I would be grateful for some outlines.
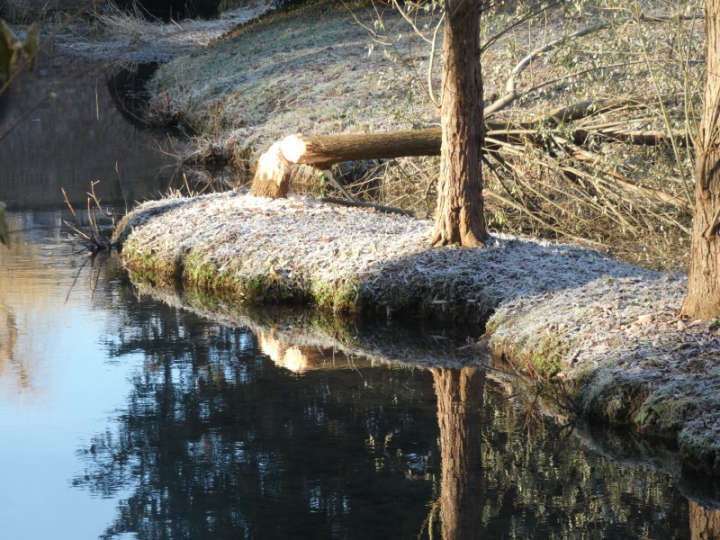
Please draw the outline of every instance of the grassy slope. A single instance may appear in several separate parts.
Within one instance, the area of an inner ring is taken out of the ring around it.
[[[366,131],[425,125],[433,121],[434,115],[426,97],[413,67],[420,69],[427,52],[416,38],[410,39],[390,59],[377,52],[368,57],[369,36],[338,3],[331,2],[269,17],[210,47],[161,67],[151,84],[157,108],[179,116],[198,132],[212,136],[229,137],[254,154],[266,147],[271,140],[291,132],[319,132]]]
[[[430,48],[391,9],[383,14],[383,26],[377,26],[370,10],[354,5],[358,20],[378,34],[375,40],[338,2],[327,2],[272,16],[231,33],[213,45],[163,66],[151,83],[153,114],[190,125],[199,135],[199,145],[208,140],[232,148],[234,171],[245,182],[257,156],[277,137],[296,132],[330,133],[424,127],[438,123],[438,115],[427,94],[426,74]],[[518,79],[520,92],[547,81],[554,81],[518,101],[500,117],[525,119],[540,116],[550,108],[590,99],[635,96],[650,107],[594,116],[576,127],[595,129],[599,126],[617,125],[632,130],[693,127],[702,67],[702,24],[696,20],[642,22],[631,9],[600,10],[600,2],[588,2],[580,13],[571,9],[534,19],[504,36],[483,55],[486,100],[502,92],[510,69],[534,47],[603,20],[609,28],[575,40],[538,58]],[[568,154],[556,151],[553,160],[570,167],[589,168],[591,175],[581,181],[557,173],[536,150],[519,147],[504,156],[517,173],[500,183],[494,175],[486,173],[486,184],[491,193],[487,207],[487,223],[498,230],[566,240],[585,237],[621,258],[650,267],[676,268],[685,264],[691,204],[692,152],[682,146],[638,147],[595,141],[588,148],[600,158],[592,164],[574,162]],[[389,162],[370,174],[376,180],[351,188],[356,194],[430,215],[433,209],[437,159],[406,159]],[[488,35],[507,25],[512,16],[495,12],[486,22]],[[640,5],[641,13],[658,13],[668,7],[661,2],[647,0]],[[669,203],[633,192],[633,185],[660,193]],[[657,95],[680,96],[672,106],[663,108],[656,104]],[[419,19],[419,25],[431,32],[432,19]],[[439,90],[439,65],[436,61],[435,90]],[[693,2],[683,7],[690,14],[697,8]],[[597,170],[611,171],[610,175],[593,176]]]

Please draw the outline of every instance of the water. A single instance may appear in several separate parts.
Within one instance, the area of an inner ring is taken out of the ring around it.
[[[135,201],[158,196],[169,189],[175,164],[172,141],[140,130],[126,119],[133,112],[124,109],[135,102],[121,104],[122,109],[118,109],[117,86],[124,82],[118,78],[119,67],[111,70],[103,64],[60,56],[42,56],[38,61],[37,72],[24,72],[0,98],[0,199],[10,207],[37,209],[64,205],[61,187],[65,190],[71,202],[78,208],[84,208],[91,181],[97,181],[96,190],[103,202],[132,207]]]
[[[601,455],[614,443],[546,421],[529,423],[521,402],[510,400],[491,373],[383,365],[381,352],[370,359],[329,351],[312,342],[290,343],[287,330],[260,331],[272,326],[270,317],[253,328],[224,326],[185,310],[138,295],[114,260],[92,266],[84,256],[72,255],[74,247],[59,233],[60,211],[9,213],[12,245],[0,248],[0,537],[9,539],[68,538],[424,538],[614,538],[690,538],[702,525],[717,534],[720,512],[713,510],[713,494],[634,457],[617,462]]]

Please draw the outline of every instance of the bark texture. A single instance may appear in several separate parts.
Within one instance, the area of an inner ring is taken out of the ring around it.
[[[434,231],[430,240],[434,245],[459,244],[470,247],[483,245],[487,235],[483,211],[481,153],[484,140],[483,91],[480,59],[479,28],[482,0],[445,0],[446,20],[444,27],[441,124],[442,130],[441,163]]]
[[[434,385],[437,399],[438,420],[440,433],[442,468],[440,506],[443,540],[457,540],[477,537],[477,524],[481,521],[482,501],[482,494],[479,489],[481,483],[479,479],[482,466],[480,426],[471,422],[472,412],[482,408],[485,377],[484,372],[467,368],[460,370],[433,368]]]
[[[439,130],[435,129],[426,130],[365,134],[320,135],[305,137],[298,137],[303,145],[303,152],[297,159],[297,163],[310,165],[320,168],[327,168],[334,164],[346,161],[389,158],[408,156],[437,155],[440,151],[440,143]]]
[[[692,540],[720,540],[720,510],[708,509],[694,502],[689,502],[690,527]]]
[[[696,172],[695,203],[688,291],[682,308],[683,314],[696,318],[720,317],[720,128],[719,124],[720,118],[720,0],[705,0],[706,65],[706,80],[700,133],[696,139]]]

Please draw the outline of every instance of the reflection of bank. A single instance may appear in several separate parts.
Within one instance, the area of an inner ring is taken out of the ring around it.
[[[484,371],[467,368],[461,369],[431,368],[437,400],[437,416],[439,428],[442,463],[440,507],[443,540],[456,540],[474,537],[474,531],[478,531],[482,479],[479,473],[482,466],[480,425],[469,420],[482,409],[485,379]],[[295,345],[282,341],[271,331],[258,333],[258,348],[277,365],[298,374],[314,370],[362,368],[371,366],[371,361],[356,359],[342,353],[313,346]]]
[[[5,246],[0,245],[0,382],[12,388],[10,394],[16,395],[33,387],[36,382],[32,379],[36,372],[35,365],[39,357],[38,350],[42,341],[36,333],[36,329],[48,327],[55,314],[50,308],[51,298],[58,295],[58,285],[57,276],[49,277],[47,261],[43,261],[40,253],[46,246],[41,243],[43,235],[47,239],[48,229],[56,229],[63,218],[60,212],[28,213],[21,214],[8,214],[6,223],[10,242]]]
[[[228,326],[253,331],[262,350],[282,370],[252,403],[264,411],[268,406],[266,393],[271,395],[270,406],[292,403],[293,393],[302,388],[302,402],[306,401],[308,388],[322,388],[305,410],[314,421],[329,415],[318,416],[315,402],[332,398],[343,412],[349,411],[355,419],[360,404],[370,412],[363,425],[374,426],[377,412],[396,414],[398,428],[421,409],[429,414],[425,431],[404,439],[402,463],[404,478],[431,480],[433,493],[427,497],[422,518],[415,522],[413,534],[402,537],[446,538],[507,537],[510,530],[518,538],[547,537],[572,538],[589,536],[616,537],[689,538],[688,498],[676,488],[677,476],[669,474],[665,460],[653,467],[644,449],[626,465],[617,462],[617,452],[598,452],[590,433],[580,429],[585,439],[549,421],[540,423],[531,434],[522,429],[522,396],[527,394],[525,386],[509,386],[511,380],[494,371],[481,371],[481,351],[464,357],[458,355],[469,348],[424,328],[408,333],[400,326],[369,327],[361,325],[334,326],[315,313],[240,308],[220,297],[208,297],[188,290],[183,297],[176,291],[142,290],[174,307],[181,307]],[[371,368],[358,370],[358,377],[347,368],[346,358],[367,359]],[[431,462],[419,460],[412,448],[414,444],[430,445]],[[415,381],[424,381],[420,389],[400,381],[413,372]],[[416,409],[397,410],[395,399],[405,399]],[[345,462],[355,447],[349,445],[337,451]],[[297,422],[291,436],[293,447],[298,447],[300,436]],[[306,445],[318,449],[317,434],[313,433]],[[332,433],[348,431],[334,419]],[[477,367],[478,371],[456,366],[463,361]],[[508,395],[518,396],[517,407],[508,401]],[[286,370],[291,370],[299,376],[287,379]],[[385,430],[395,442],[394,428]]]
[[[18,268],[13,262],[19,260],[32,261],[35,256],[33,247],[26,243],[21,234],[16,235],[11,244],[8,230],[22,228],[22,224],[17,219],[8,224],[5,220],[4,213],[0,207],[0,233],[5,225],[8,235],[7,246],[0,245],[0,380],[7,378],[15,379],[12,385],[26,390],[31,384],[31,369],[29,365],[29,359],[19,351],[19,335],[25,318],[23,314],[34,306],[44,306],[44,294],[34,294],[35,287],[27,287],[28,275],[27,269]]]
[[[483,509],[487,507],[487,471],[483,470],[483,452],[491,450],[482,446],[487,443],[483,435],[483,411],[485,407],[486,375],[484,370],[471,368],[455,369],[432,367],[430,371],[433,377],[436,401],[441,463],[439,497],[420,533],[432,538],[438,521],[443,540],[454,540],[478,538],[483,534]],[[371,367],[373,362],[313,345],[298,345],[283,339],[271,331],[257,331],[259,349],[278,366],[298,374],[319,370],[336,370]],[[692,540],[720,540],[720,510],[710,509],[691,501],[689,505],[689,528]],[[432,518],[438,514],[439,520]]]
[[[480,473],[482,465],[480,424],[471,421],[471,417],[482,411],[485,380],[485,371],[467,368],[461,369],[431,368],[437,400],[437,416],[439,428],[442,463],[440,507],[443,540],[456,540],[474,537],[474,531],[478,531],[482,479]],[[258,348],[277,365],[298,374],[313,370],[346,369],[371,367],[372,362],[328,349],[305,345],[296,345],[282,340],[272,331],[258,331]]]
[[[14,354],[18,335],[18,331],[14,313],[10,309],[0,296],[0,377],[1,379],[9,366],[15,364]],[[27,386],[27,373],[21,364],[19,372],[20,383],[23,387]]]
[[[341,369],[355,369],[371,367],[373,362],[365,359],[356,358],[335,350],[309,345],[304,346],[287,343],[278,338],[274,332],[265,332],[259,331],[257,335],[259,348],[261,352],[269,357],[275,364],[292,372],[300,374],[312,370]]]

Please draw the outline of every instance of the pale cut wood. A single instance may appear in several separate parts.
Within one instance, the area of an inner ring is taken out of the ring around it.
[[[409,156],[438,155],[440,151],[441,137],[440,128],[423,130],[368,134],[317,135],[313,136],[291,135],[273,144],[259,159],[251,190],[252,195],[276,198],[286,197],[289,188],[290,180],[297,165],[308,165],[321,170],[326,169],[337,163],[356,160],[390,158]]]
[[[282,198],[287,196],[291,171],[291,163],[285,157],[282,151],[282,140],[273,144],[259,159],[250,192],[254,195],[273,198]]]

